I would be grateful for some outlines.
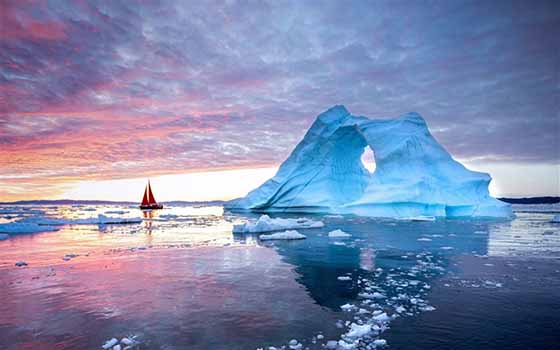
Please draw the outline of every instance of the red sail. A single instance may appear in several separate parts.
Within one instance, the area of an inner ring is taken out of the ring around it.
[[[142,201],[142,205],[147,205],[149,204],[148,195],[148,186],[146,186]]]
[[[157,204],[157,203],[153,195],[149,181],[148,182],[148,187],[147,185],[148,193],[149,204]]]

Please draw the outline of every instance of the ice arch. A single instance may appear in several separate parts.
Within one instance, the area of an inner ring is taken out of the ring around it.
[[[362,215],[396,217],[418,215],[429,215],[446,217],[471,216],[508,217],[512,215],[510,206],[491,197],[488,192],[488,185],[491,179],[488,174],[471,171],[453,159],[445,149],[432,137],[423,118],[414,112],[395,119],[372,120],[352,115],[342,106],[335,106],[319,116],[274,177],[244,197],[227,203],[225,207],[234,210],[247,210],[271,212],[305,212],[352,213]],[[375,153],[376,170],[371,175],[364,167],[360,159],[365,146],[370,147]]]

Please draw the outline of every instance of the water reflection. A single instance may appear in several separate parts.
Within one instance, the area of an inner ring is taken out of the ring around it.
[[[151,348],[188,347],[192,349],[220,349],[247,348],[284,344],[292,338],[302,339],[320,330],[337,337],[336,319],[345,317],[340,311],[340,305],[357,300],[364,287],[362,280],[369,279],[389,293],[398,293],[401,286],[387,286],[387,276],[418,281],[419,292],[428,293],[429,285],[438,275],[417,269],[419,265],[432,263],[446,270],[456,257],[463,255],[516,256],[559,256],[560,246],[558,227],[550,223],[550,214],[521,214],[513,221],[440,220],[434,222],[412,222],[354,217],[316,217],[327,225],[321,229],[302,230],[308,239],[300,241],[260,242],[257,235],[231,235],[232,224],[246,220],[245,216],[224,215],[221,207],[169,207],[156,213],[125,207],[61,206],[57,207],[17,209],[0,207],[0,218],[36,215],[56,215],[70,218],[91,216],[96,214],[143,216],[143,224],[125,225],[85,225],[63,226],[59,232],[17,236],[0,243],[0,319],[0,349],[31,348],[52,349],[97,348],[108,338],[125,335],[130,332],[142,334]],[[339,228],[353,235],[346,239],[328,237],[327,232]],[[14,261],[27,260],[29,268],[14,268]],[[77,255],[68,261],[62,259],[69,253]]]

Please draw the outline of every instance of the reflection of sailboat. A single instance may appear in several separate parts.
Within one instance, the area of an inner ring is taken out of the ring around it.
[[[145,190],[141,205],[140,204],[140,209],[162,209],[163,205],[157,203],[153,195],[150,184],[149,180],[148,179],[148,183],[145,189]]]

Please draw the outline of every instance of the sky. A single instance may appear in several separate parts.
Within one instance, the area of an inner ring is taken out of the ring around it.
[[[344,104],[352,114],[378,118],[392,118],[411,111],[419,112],[426,120],[434,137],[457,159],[471,169],[489,172],[494,178],[490,191],[497,196],[560,195],[560,54],[557,46],[560,35],[560,1],[247,1],[0,1],[0,201],[57,198],[139,200],[148,176],[152,179],[156,198],[164,200],[201,200],[228,199],[240,196],[270,177],[299,141],[318,114],[337,104]]]

